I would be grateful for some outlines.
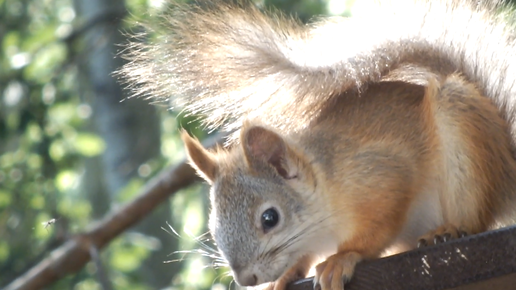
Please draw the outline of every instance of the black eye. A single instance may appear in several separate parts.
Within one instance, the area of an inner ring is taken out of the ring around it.
[[[269,208],[262,213],[261,219],[261,223],[264,231],[266,232],[276,226],[279,221],[279,215],[277,211],[273,208]]]

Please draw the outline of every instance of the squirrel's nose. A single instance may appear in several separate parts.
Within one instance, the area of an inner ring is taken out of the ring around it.
[[[258,279],[256,275],[255,274],[244,270],[238,273],[234,272],[234,278],[237,283],[241,286],[256,286],[258,281]]]

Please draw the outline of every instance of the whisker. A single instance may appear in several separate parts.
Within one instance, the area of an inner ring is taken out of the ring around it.
[[[169,224],[167,220],[166,223],[171,231],[173,232],[171,233],[166,229],[163,227],[160,228],[163,229],[163,230],[171,235],[175,235],[178,238],[182,238],[179,234],[172,226],[172,225]]]
[[[231,289],[232,285],[236,285],[235,281],[233,278],[229,285],[229,289]]]
[[[222,257],[212,239],[211,240],[208,231],[198,236],[193,235],[190,231],[185,230],[186,237],[181,235],[167,222],[166,223],[169,229],[162,227],[162,229],[171,235],[183,241],[191,242],[192,241],[201,248],[189,250],[181,250],[175,251],[166,256],[179,255],[181,256],[178,258],[169,260],[163,262],[165,263],[182,262],[193,255],[198,255],[206,259],[206,258],[210,260],[210,262],[205,264],[202,269],[210,268],[215,269],[228,266],[228,262]]]

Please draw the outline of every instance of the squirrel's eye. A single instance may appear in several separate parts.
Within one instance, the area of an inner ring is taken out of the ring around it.
[[[266,232],[275,226],[276,226],[279,221],[279,215],[277,211],[273,208],[269,208],[262,213],[261,219],[261,223],[264,231]]]

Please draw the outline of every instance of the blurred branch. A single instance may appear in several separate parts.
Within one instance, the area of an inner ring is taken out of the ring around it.
[[[112,285],[104,268],[102,264],[101,258],[98,250],[95,246],[91,244],[90,246],[90,250],[89,251],[91,259],[92,259],[96,266],[96,270],[99,282],[99,283],[102,287],[103,290],[111,290],[113,289]]]
[[[83,233],[73,236],[61,246],[50,253],[48,257],[8,285],[4,290],[29,290],[40,289],[50,285],[64,276],[77,272],[90,260],[90,252],[92,248],[101,249],[125,230],[134,225],[142,219],[161,203],[181,189],[191,185],[194,181],[199,180],[193,169],[183,161],[169,169],[165,170],[146,184],[139,195],[131,202],[113,211],[102,220]],[[219,135],[207,140],[204,145],[211,146],[223,139]]]
[[[15,259],[8,260],[7,263],[3,264],[0,268],[0,273],[2,273],[3,277],[7,277],[6,281],[12,281],[16,279],[14,278],[21,274],[26,272],[33,267],[38,264],[38,262],[44,258],[47,254],[49,252],[57,248],[62,245],[66,242],[67,234],[61,234],[55,236],[50,239],[39,253],[28,261],[25,261],[26,263],[21,270],[15,271],[13,270],[14,268]]]

